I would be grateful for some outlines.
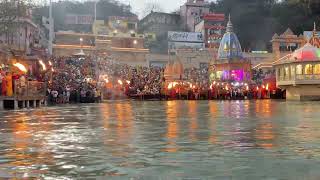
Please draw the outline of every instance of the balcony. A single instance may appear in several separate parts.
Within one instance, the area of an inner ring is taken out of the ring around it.
[[[315,75],[313,74],[311,75],[296,75],[289,77],[291,76],[281,76],[277,78],[277,85],[280,86],[297,85],[305,85],[320,84],[320,74]]]

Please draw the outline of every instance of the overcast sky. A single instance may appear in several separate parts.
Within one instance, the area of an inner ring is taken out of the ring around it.
[[[130,4],[134,10],[132,11],[140,16],[144,15],[142,14],[145,8],[145,5],[149,3],[153,3],[157,4],[166,12],[171,12],[178,9],[182,5],[188,0],[118,0],[126,4]]]

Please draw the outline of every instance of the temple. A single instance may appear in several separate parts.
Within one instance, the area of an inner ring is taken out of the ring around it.
[[[286,90],[286,99],[291,100],[320,100],[320,93],[319,89],[320,83],[320,49],[316,47],[309,43],[306,44],[306,45],[292,53],[278,60],[274,64],[276,71],[276,76],[277,86],[281,88]]]
[[[211,63],[212,71],[210,77],[211,82],[215,81],[218,82],[225,82],[229,83],[238,82],[249,82],[251,79],[251,65],[250,61],[243,57],[241,46],[236,34],[233,31],[233,24],[229,15],[229,23],[228,21],[226,32],[221,40],[217,56],[217,58],[213,60],[212,65]]]
[[[320,48],[320,38],[317,32],[316,27],[316,23],[314,23],[314,28],[312,34],[312,36],[310,40],[310,44],[318,48]]]

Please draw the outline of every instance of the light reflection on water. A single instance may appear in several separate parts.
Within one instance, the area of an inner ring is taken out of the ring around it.
[[[58,179],[92,178],[113,179],[182,179],[190,178],[201,179],[320,179],[320,174],[318,170],[320,166],[320,104],[315,102],[310,103],[274,101],[174,101],[160,102],[112,101],[101,104],[85,105],[68,105],[61,107],[50,107],[42,109],[0,112],[0,178],[16,179],[27,178]]]

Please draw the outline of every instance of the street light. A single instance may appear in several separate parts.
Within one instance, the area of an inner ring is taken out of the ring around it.
[[[133,42],[134,45],[137,45],[138,43],[137,39],[136,41],[135,39]]]

